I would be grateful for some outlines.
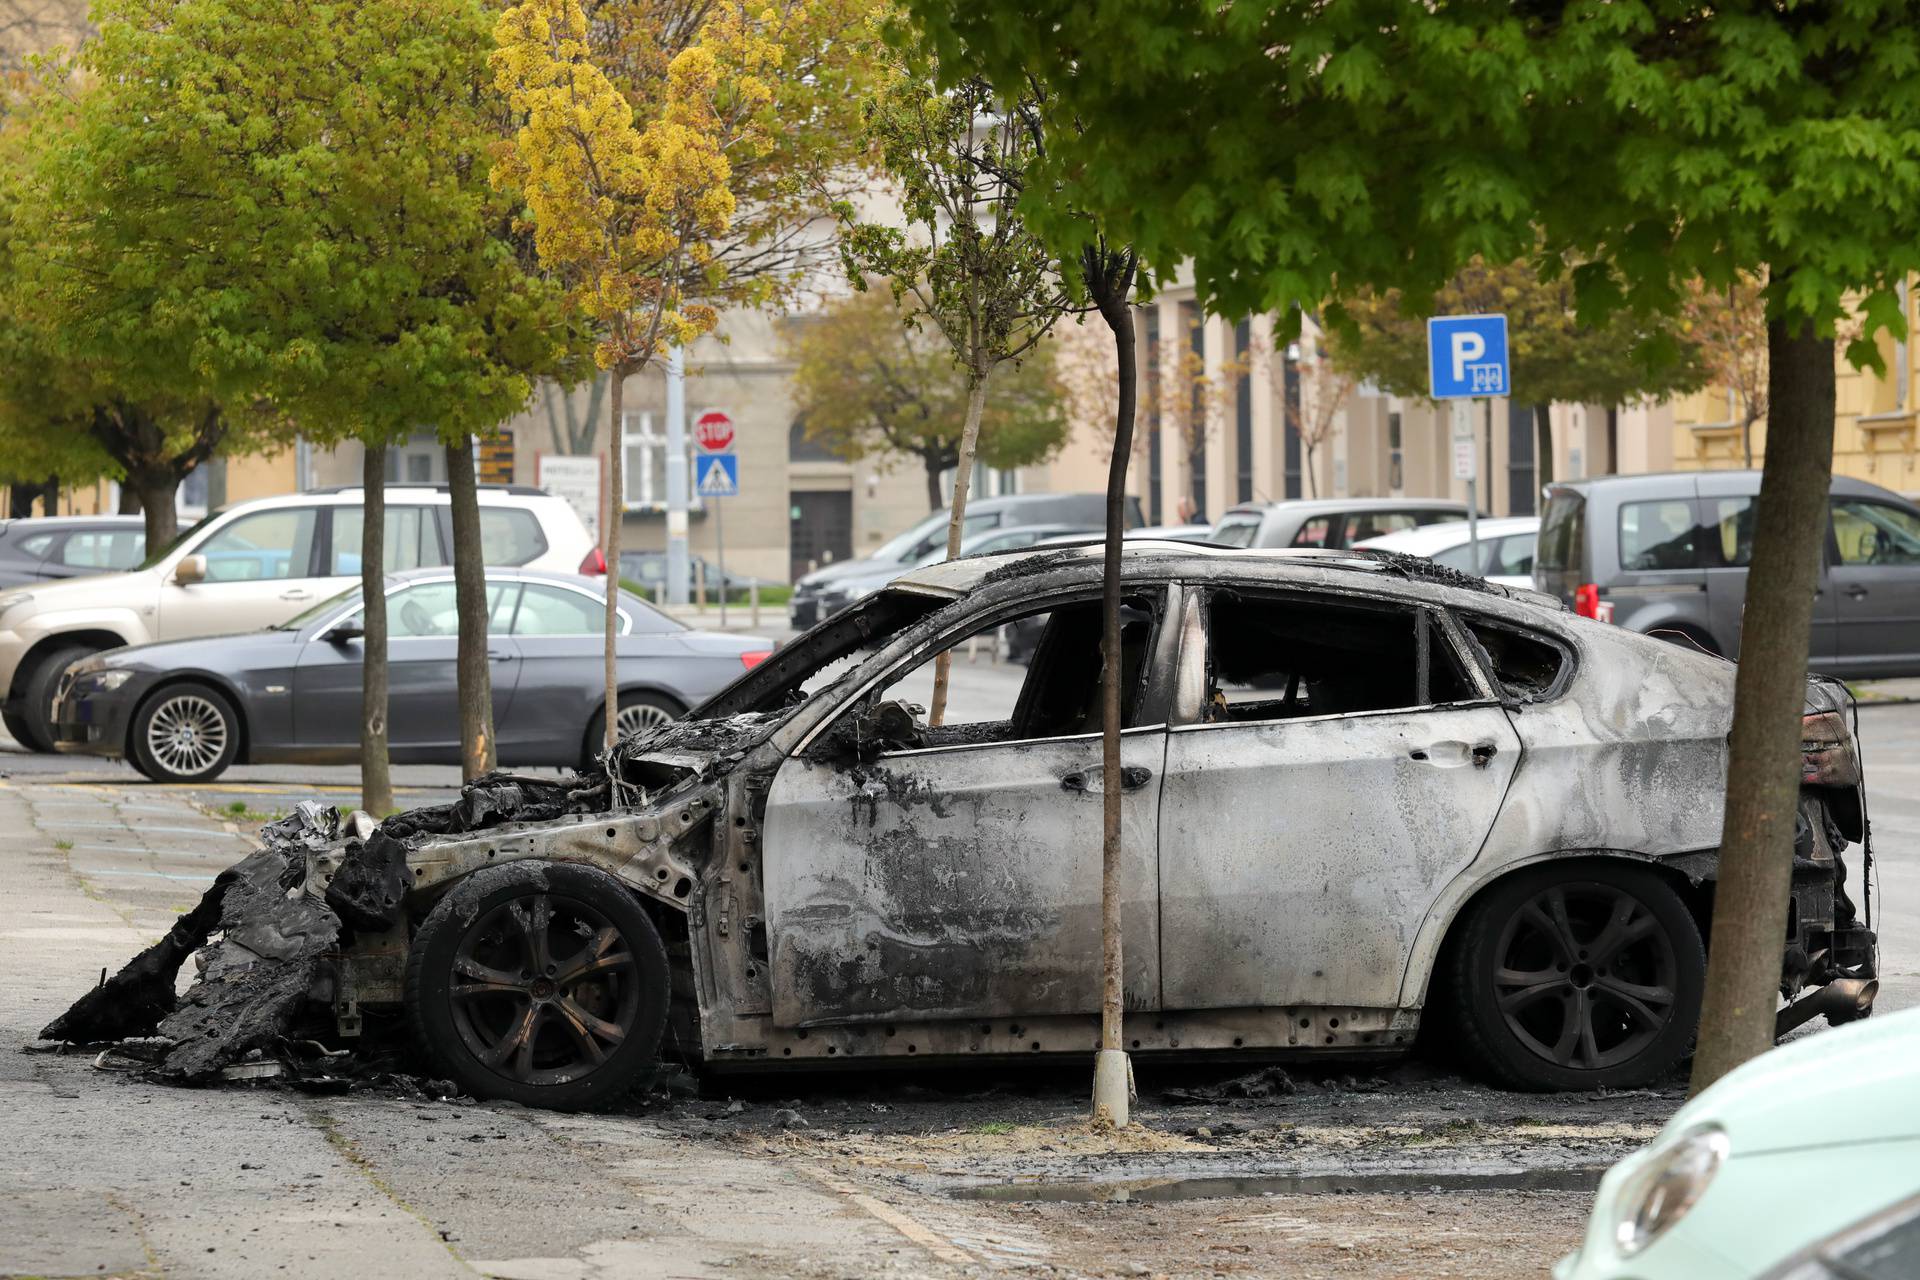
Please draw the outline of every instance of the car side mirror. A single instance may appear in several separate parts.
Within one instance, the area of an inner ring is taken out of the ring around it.
[[[339,624],[326,632],[323,638],[328,642],[337,646],[343,646],[353,641],[362,639],[365,634],[364,625],[355,621],[348,621]]]
[[[205,581],[207,574],[207,562],[205,556],[196,554],[184,557],[176,564],[173,575],[173,581],[178,585],[191,585]]]

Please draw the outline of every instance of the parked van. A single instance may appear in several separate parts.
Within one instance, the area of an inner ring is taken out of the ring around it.
[[[1534,567],[1535,588],[1558,596],[1578,613],[1738,659],[1759,470],[1598,477],[1549,485]],[[1860,480],[1837,476],[1832,481],[1829,524],[1816,594],[1809,661],[1816,671],[1849,678],[1920,676],[1920,506],[1887,489]]]

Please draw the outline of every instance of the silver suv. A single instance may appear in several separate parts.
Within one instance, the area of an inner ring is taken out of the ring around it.
[[[1549,485],[1534,569],[1535,588],[1558,596],[1577,613],[1737,659],[1760,471],[1754,470],[1598,477]],[[1854,478],[1834,477],[1831,490],[1831,516],[1816,595],[1810,657],[1813,670],[1848,678],[1920,676],[1920,507],[1890,490]]]

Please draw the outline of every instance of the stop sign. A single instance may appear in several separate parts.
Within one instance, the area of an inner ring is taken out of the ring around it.
[[[735,434],[730,418],[723,412],[713,410],[702,414],[696,421],[695,436],[698,445],[707,452],[723,452],[731,447]]]

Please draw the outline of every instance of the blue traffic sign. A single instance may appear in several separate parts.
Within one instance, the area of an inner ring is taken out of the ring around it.
[[[726,497],[737,496],[739,492],[737,456],[731,453],[702,454],[695,458],[696,476],[696,492],[703,497]]]
[[[1429,359],[1431,398],[1439,400],[1510,395],[1507,318],[1503,315],[1433,317],[1428,320]]]

